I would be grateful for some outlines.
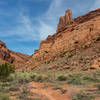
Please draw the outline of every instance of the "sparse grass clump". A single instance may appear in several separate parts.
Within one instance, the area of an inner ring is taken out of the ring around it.
[[[100,92],[100,84],[97,84],[97,88]]]
[[[3,86],[1,84],[0,86],[0,91],[4,90],[3,89]]]
[[[37,73],[30,72],[30,76],[33,81],[37,75]]]
[[[48,76],[47,76],[40,74],[35,77],[35,81],[39,82],[48,81]]]
[[[68,77],[68,83],[67,81],[68,84],[77,85],[82,85],[83,84],[82,79],[82,75],[80,74],[69,74]]]
[[[59,75],[57,78],[59,81],[66,81],[67,80],[67,76],[64,74]]]
[[[60,56],[62,58],[66,55],[67,51],[63,52]]]
[[[56,85],[53,87],[53,90],[60,90],[62,88],[60,86]]]
[[[67,57],[70,58],[74,56],[75,55],[71,54]]]
[[[10,100],[9,95],[8,93],[0,93],[0,100]]]
[[[91,75],[86,75],[84,76],[83,77],[84,82],[85,81],[92,82],[96,82],[100,81]]]
[[[30,82],[31,81],[31,77],[32,77],[30,73],[26,72],[22,73],[23,72],[17,72],[13,74],[11,74],[9,75],[8,80],[11,81],[15,81],[21,83],[26,82]]]
[[[17,73],[11,74],[9,75],[8,80],[9,81],[14,81],[20,83],[27,83],[33,81],[41,82],[44,81],[48,81],[48,76],[44,75],[31,72],[23,72],[25,73],[19,72],[15,72]]]
[[[77,95],[72,96],[72,100],[93,100],[94,97],[85,93],[84,94],[81,90],[80,93],[75,94]]]
[[[11,91],[18,91],[20,89],[14,85],[11,85],[9,89]]]

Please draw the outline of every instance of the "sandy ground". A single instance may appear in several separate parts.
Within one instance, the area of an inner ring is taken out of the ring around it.
[[[52,86],[50,87],[42,88],[47,85],[42,83],[31,82],[30,85],[32,87],[31,92],[34,93],[38,94],[38,98],[39,97],[42,99],[46,98],[48,100],[71,100],[70,97],[69,92],[70,94],[70,87],[68,86],[64,86],[64,90],[65,89],[68,91],[64,94],[63,94],[58,90],[54,90]]]

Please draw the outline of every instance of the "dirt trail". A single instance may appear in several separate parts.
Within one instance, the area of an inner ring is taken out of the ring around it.
[[[64,94],[61,93],[60,90],[55,90],[51,89],[54,87],[49,86],[49,83],[48,86],[50,87],[42,88],[48,85],[41,83],[32,82],[31,84],[30,82],[30,86],[33,87],[31,90],[32,93],[35,93],[39,95],[37,96],[41,98],[41,100],[45,98],[48,100],[70,100],[70,96],[68,92]],[[67,91],[69,88],[67,85],[66,87],[63,88],[66,88]]]

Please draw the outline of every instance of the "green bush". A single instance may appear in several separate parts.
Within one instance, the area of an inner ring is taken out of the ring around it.
[[[27,82],[31,81],[30,73],[26,72],[22,73],[23,72],[17,72],[13,74],[11,74],[9,75],[8,80],[9,81],[15,81],[20,83]]]
[[[10,100],[9,95],[8,93],[0,93],[0,100]]]
[[[30,76],[33,81],[37,75],[37,73],[30,72]]]
[[[67,51],[63,52],[60,56],[62,58],[66,55]]]
[[[0,91],[4,90],[3,89],[2,85],[0,85]]]
[[[87,95],[87,94],[80,91],[80,93],[75,94],[77,95],[72,96],[72,100],[93,100],[94,97],[90,95]]]
[[[100,41],[100,37],[99,36],[96,40],[96,41]]]
[[[71,54],[67,57],[70,58],[74,56],[75,55]]]
[[[28,72],[23,72],[25,73],[21,72],[15,72],[17,73],[13,73],[9,75],[8,80],[9,81],[15,81],[20,83],[33,81],[37,78],[35,77],[39,78],[40,76],[36,74],[38,73]],[[38,78],[37,80],[39,80]]]
[[[36,76],[34,80],[38,82],[47,81],[48,81],[48,76],[42,75],[40,74]]]
[[[7,63],[3,63],[5,64],[0,64],[0,79],[1,77],[5,77],[9,76],[9,74],[14,72],[14,68],[11,64]]]
[[[8,78],[8,81],[14,81],[16,78],[15,72],[14,74],[12,73],[11,73]]]
[[[97,84],[97,87],[100,92],[100,84]]]
[[[82,77],[80,74],[71,74],[73,75],[69,74],[68,77],[68,84],[77,85],[82,85],[83,84]]]
[[[98,82],[100,81],[91,75],[85,75],[84,77],[83,75],[83,80],[90,82]]]
[[[14,85],[11,85],[9,89],[11,91],[18,91],[20,89]]]
[[[56,78],[60,81],[66,81],[67,77],[66,75],[62,74],[63,75],[60,75]]]

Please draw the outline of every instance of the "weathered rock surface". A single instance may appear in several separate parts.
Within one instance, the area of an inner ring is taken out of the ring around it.
[[[75,50],[77,50],[77,52],[80,52],[80,49],[85,48],[92,43],[99,37],[100,37],[100,9],[97,9],[97,10],[90,12],[89,13],[82,16],[76,18],[72,18],[72,12],[71,10],[67,10],[65,14],[65,16],[61,17],[58,24],[57,28],[57,32],[53,35],[52,36],[48,36],[46,40],[41,41],[40,48],[37,50],[36,50],[31,59],[27,62],[26,67],[29,68],[31,66],[35,67],[43,63],[48,61],[52,61],[59,58],[61,54],[65,53],[63,52],[69,52],[65,55],[68,56],[70,51]]]
[[[23,63],[29,60],[30,56],[16,52],[9,50],[6,46],[6,44],[1,41],[0,42],[0,63],[7,62],[14,64],[16,67],[20,67]]]
[[[74,21],[72,17],[72,11],[70,10],[66,10],[65,16],[61,16],[59,20],[59,22],[57,28],[57,32],[60,32],[64,30],[66,26],[72,24]]]

